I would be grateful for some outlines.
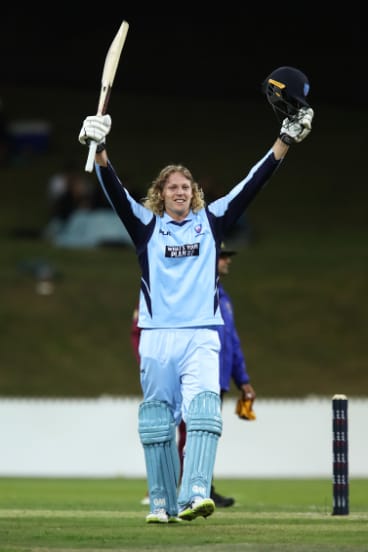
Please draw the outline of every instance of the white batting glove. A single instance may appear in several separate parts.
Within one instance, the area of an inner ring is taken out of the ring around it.
[[[283,121],[282,127],[280,133],[280,137],[282,141],[288,145],[301,142],[308,136],[311,131],[312,125],[312,121],[314,116],[314,112],[312,108],[302,107],[298,112],[295,118],[290,119],[286,117]]]
[[[79,136],[79,142],[84,145],[88,145],[91,140],[95,141],[98,145],[104,143],[106,139],[107,134],[110,132],[112,123],[110,115],[96,115],[92,116],[88,116],[84,121]]]

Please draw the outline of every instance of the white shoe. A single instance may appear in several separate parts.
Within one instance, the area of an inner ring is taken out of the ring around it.
[[[141,505],[149,505],[150,503],[150,501],[149,496],[145,496],[140,502]]]
[[[159,508],[152,512],[146,516],[146,522],[149,523],[167,523],[169,522],[169,518],[166,512],[163,508]]]

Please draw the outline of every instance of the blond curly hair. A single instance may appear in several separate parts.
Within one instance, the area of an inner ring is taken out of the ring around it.
[[[177,172],[181,173],[186,178],[190,181],[192,189],[193,195],[191,202],[191,208],[194,213],[197,212],[205,206],[203,191],[195,181],[189,169],[180,164],[170,164],[162,169],[157,176],[148,190],[147,197],[143,199],[142,204],[156,214],[162,217],[165,210],[164,201],[162,198],[162,190],[168,178],[172,173]]]

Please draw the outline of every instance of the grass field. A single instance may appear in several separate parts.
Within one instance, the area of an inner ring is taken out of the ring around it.
[[[144,480],[124,479],[92,480],[54,479],[0,479],[0,552],[92,552],[108,550],[160,550],[182,552],[208,551],[301,552],[348,552],[368,550],[368,480],[351,480],[350,485],[350,514],[343,516],[332,516],[332,483],[328,480],[217,480],[216,485],[219,492],[236,497],[236,506],[226,509],[219,509],[209,518],[169,525],[148,525],[144,522],[148,507],[139,505],[146,488]]]

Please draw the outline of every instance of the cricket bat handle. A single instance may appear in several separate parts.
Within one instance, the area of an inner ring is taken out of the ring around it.
[[[85,167],[85,171],[91,173],[92,173],[94,166],[95,154],[96,156],[97,142],[95,141],[91,140],[89,144],[89,150],[87,159]]]

